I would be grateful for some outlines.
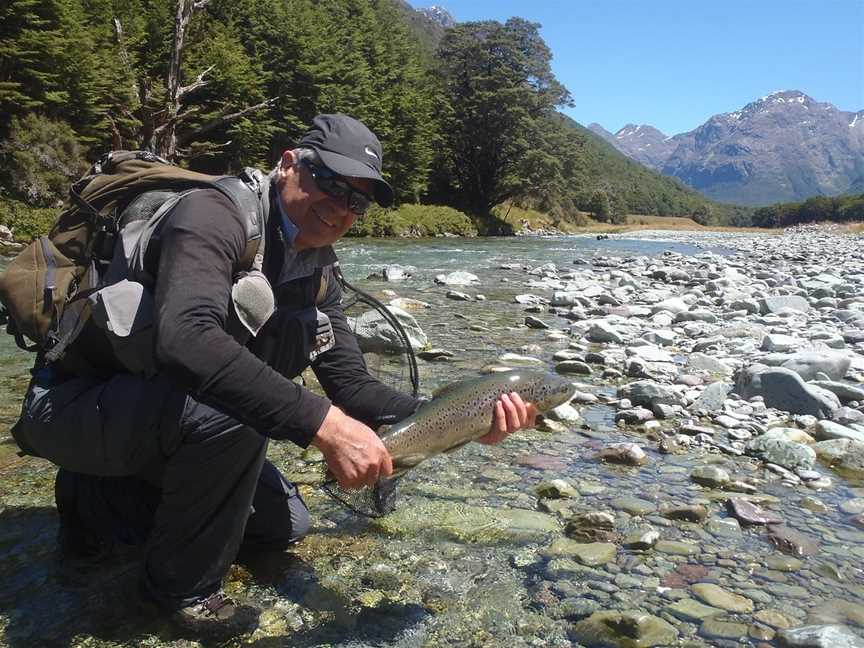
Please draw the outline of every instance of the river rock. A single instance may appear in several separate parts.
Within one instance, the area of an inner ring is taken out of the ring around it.
[[[709,618],[702,622],[699,631],[700,635],[709,638],[726,639],[738,641],[747,636],[749,628],[746,624],[725,621]],[[774,632],[769,630],[772,636]]]
[[[545,364],[542,360],[533,356],[524,355],[512,353],[505,353],[498,357],[500,362],[508,365],[525,366],[537,366]]]
[[[853,401],[864,401],[864,389],[847,383],[828,380],[814,380],[810,383],[832,392],[839,398],[841,402],[846,403]]]
[[[848,627],[841,625],[812,625],[791,629],[781,630],[778,634],[778,638],[782,646],[793,648],[864,648],[864,638],[856,634]]]
[[[721,408],[732,390],[732,385],[724,382],[714,382],[707,386],[689,408],[693,410],[704,410],[707,412],[715,412]]]
[[[412,273],[416,270],[415,268],[396,265],[388,265],[382,270],[382,274],[385,281],[392,282],[401,281],[411,277]]]
[[[744,499],[735,497],[727,500],[726,504],[728,512],[741,522],[752,525],[759,525],[778,524],[783,522],[781,517],[763,509],[757,505]]]
[[[659,363],[670,363],[674,362],[674,358],[668,353],[658,347],[651,345],[640,345],[642,346],[627,347],[625,352],[629,356],[634,356],[646,362]]]
[[[629,532],[625,537],[622,544],[625,548],[633,550],[646,550],[650,549],[656,544],[660,537],[659,531],[650,526],[648,527],[641,527]]]
[[[853,471],[864,472],[864,443],[851,439],[835,439],[816,443],[812,446],[818,457],[833,467]]]
[[[727,375],[732,375],[732,368],[722,361],[711,356],[701,353],[691,353],[687,361],[687,365],[689,369],[699,371],[705,371],[718,374]]]
[[[549,324],[538,318],[529,315],[525,317],[524,324],[529,328],[542,330],[551,328]]]
[[[709,583],[697,583],[692,586],[691,589],[698,599],[713,607],[736,613],[749,613],[753,611],[754,607],[753,601],[745,597],[735,594],[724,589],[715,584]]]
[[[571,291],[563,291],[555,290],[550,303],[553,306],[572,306],[581,304],[582,297],[579,292]],[[590,302],[586,301],[586,305]]]
[[[864,444],[864,432],[853,429],[828,420],[821,420],[816,425],[813,431],[813,435],[817,440],[821,441],[833,439],[851,439]]]
[[[819,541],[815,538],[797,531],[785,525],[769,525],[768,527],[770,540],[779,550],[793,556],[808,556],[818,554],[819,546]]]
[[[669,519],[686,521],[695,523],[704,521],[708,515],[708,510],[704,505],[698,504],[690,504],[688,505],[669,505],[662,507],[659,512],[664,517]]]
[[[578,498],[580,495],[577,489],[570,483],[562,479],[555,479],[540,483],[534,490],[540,498],[559,499]]]
[[[641,338],[659,346],[669,346],[674,344],[677,336],[673,331],[667,330],[654,330],[646,332],[642,335]]]
[[[634,466],[641,466],[648,462],[648,457],[644,451],[638,444],[632,443],[619,443],[612,444],[600,450],[595,456],[595,458],[608,462]]]
[[[806,381],[817,379],[819,373],[824,374],[831,380],[841,380],[847,372],[851,363],[850,357],[846,353],[834,352],[803,351],[791,354],[779,353],[770,354],[761,358],[762,363],[771,366],[779,366],[793,371]]]
[[[852,624],[864,629],[864,601],[856,602],[834,598],[826,601],[810,609],[807,618],[807,624]]]
[[[547,537],[553,532],[558,532],[560,528],[555,518],[544,513],[522,509],[513,509],[455,504],[449,501],[417,500],[410,503],[399,506],[391,513],[373,522],[386,533],[397,536],[416,536],[425,534],[471,544],[491,544],[536,541]]]
[[[806,298],[795,295],[787,295],[783,296],[771,296],[763,298],[759,300],[761,314],[776,313],[782,313],[791,310],[807,313],[810,308]]]
[[[642,611],[600,611],[574,624],[571,631],[574,639],[582,644],[604,648],[646,648],[672,645],[677,641],[678,632],[672,625],[660,618]]]
[[[460,291],[452,290],[448,290],[445,296],[450,299],[458,301],[472,301],[473,298],[468,294]]]
[[[623,336],[611,325],[606,322],[600,322],[595,322],[588,331],[587,338],[593,342],[610,343],[623,343]]]
[[[617,539],[617,534],[614,530],[615,518],[613,514],[603,511],[590,511],[574,515],[566,522],[564,532],[566,536],[576,541],[583,543],[611,542]]]
[[[463,271],[457,271],[446,274],[440,274],[435,277],[435,283],[450,286],[467,286],[479,282],[479,277],[471,273]]]
[[[567,538],[556,538],[544,553],[549,556],[560,557],[570,557],[587,566],[598,566],[615,560],[617,550],[616,545],[611,543],[593,543],[583,544]]]
[[[695,482],[701,485],[713,488],[721,488],[730,482],[731,479],[729,473],[724,469],[720,467],[711,465],[705,466],[698,466],[691,471],[690,478]]]
[[[566,360],[560,362],[555,365],[555,371],[559,373],[566,374],[590,375],[592,371],[591,366],[583,362],[576,360]]]
[[[402,339],[391,325],[383,317],[377,310],[371,310],[363,313],[356,318],[349,318],[349,323],[354,331],[360,347],[364,353],[400,353],[405,350]],[[413,349],[419,351],[429,346],[428,338],[416,319],[409,313],[395,306],[390,306],[388,310],[398,320],[406,334]]]
[[[684,621],[695,622],[700,622],[708,618],[719,616],[723,615],[723,610],[703,604],[693,599],[688,598],[684,598],[666,607],[665,611],[675,617]]]
[[[808,414],[823,418],[829,418],[834,411],[841,406],[837,397],[816,387],[808,386],[797,373],[787,368],[777,367],[771,368],[756,364],[741,371],[737,374],[735,391],[743,398],[748,399],[758,395],[763,397],[765,405],[795,414]]]
[[[673,405],[678,404],[678,398],[675,392],[671,388],[653,381],[645,380],[630,383],[619,388],[617,394],[618,398],[625,398],[630,400],[633,405],[640,405],[649,408],[658,403]]]
[[[808,446],[802,444],[769,437],[764,435],[748,442],[745,448],[748,454],[758,456],[764,461],[778,465],[793,471],[800,469],[809,470],[814,467],[816,459],[816,452]]]
[[[781,352],[793,350],[801,345],[801,340],[792,336],[780,334],[768,334],[763,338],[760,349],[767,351]]]
[[[674,315],[689,310],[689,306],[683,299],[677,298],[670,298],[654,304],[650,307],[653,315],[662,311],[666,311]]]

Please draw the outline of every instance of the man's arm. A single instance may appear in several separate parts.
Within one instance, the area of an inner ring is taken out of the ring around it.
[[[161,372],[177,382],[195,398],[212,406],[273,439],[289,439],[304,447],[308,445],[330,410],[329,401],[302,388],[275,371],[232,338],[225,330],[228,313],[234,266],[245,247],[245,229],[232,203],[217,190],[201,190],[182,200],[162,230],[159,241],[160,253],[155,294],[156,314],[156,360]]]

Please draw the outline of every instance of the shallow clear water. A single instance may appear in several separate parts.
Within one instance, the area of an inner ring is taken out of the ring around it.
[[[769,543],[762,529],[728,526],[721,496],[689,481],[691,466],[714,462],[741,476],[764,476],[757,462],[698,451],[682,455],[659,455],[655,441],[615,428],[612,408],[594,404],[581,410],[584,422],[562,433],[526,431],[493,448],[472,444],[456,453],[428,461],[401,481],[397,512],[375,522],[348,513],[313,486],[302,487],[315,525],[309,537],[292,551],[233,568],[225,586],[234,596],[263,608],[260,630],[228,645],[281,646],[480,646],[579,645],[571,634],[575,606],[590,604],[592,609],[637,608],[667,619],[668,593],[700,580],[751,593],[758,610],[774,610],[798,626],[820,605],[838,599],[860,605],[864,594],[854,566],[864,560],[864,535],[837,510],[838,503],[858,495],[862,485],[836,476],[834,489],[817,493],[767,480],[759,491],[790,526],[821,538],[822,550],[792,571],[783,571],[788,560]],[[387,290],[431,303],[431,308],[413,312],[433,344],[455,353],[449,362],[420,362],[421,391],[476,373],[503,353],[538,344],[533,353],[552,367],[552,353],[567,346],[523,325],[525,313],[512,296],[540,290],[525,287],[529,275],[500,265],[554,263],[565,273],[575,259],[596,256],[684,254],[729,250],[666,241],[563,237],[386,241],[349,240],[339,245],[340,262],[349,281],[383,299]],[[4,429],[13,421],[27,380],[28,355],[16,350],[10,336],[0,336],[0,617],[0,645],[187,646],[165,623],[140,613],[132,603],[137,568],[135,551],[93,568],[58,563],[54,557],[53,468],[41,460],[17,457]],[[611,510],[622,533],[649,521],[671,545],[667,551],[639,552],[618,548],[614,561],[593,569],[546,554],[552,540],[562,537],[560,516],[538,510],[535,486],[554,477],[575,482],[582,496],[564,502],[572,512]],[[621,440],[640,442],[651,461],[643,467],[617,467],[591,459],[598,447]],[[435,274],[463,269],[479,276],[479,285],[458,290],[487,296],[487,301],[454,302],[433,281]],[[270,458],[298,481],[314,481],[317,473],[290,444],[271,444]],[[712,513],[707,524],[668,521],[651,510],[664,503],[706,503]],[[733,640],[699,635],[699,624],[677,622],[682,640],[693,640],[692,646],[757,645],[756,638]],[[396,284],[365,278],[390,263],[416,267],[412,279]],[[614,393],[615,385],[602,382],[597,372],[584,380],[583,392]],[[806,495],[820,501],[826,510],[817,513],[798,505]],[[635,504],[621,498],[638,498],[646,510],[639,516],[623,512]],[[754,615],[729,613],[729,620],[752,625]],[[562,329],[567,322],[541,314]]]

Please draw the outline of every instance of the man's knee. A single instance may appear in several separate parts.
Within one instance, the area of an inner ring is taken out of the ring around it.
[[[284,478],[272,464],[267,462],[261,472],[253,502],[253,509],[247,524],[244,545],[270,549],[284,548],[297,542],[307,535],[310,527],[309,512],[295,485]]]

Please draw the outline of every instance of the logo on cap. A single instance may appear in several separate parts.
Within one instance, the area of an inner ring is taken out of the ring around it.
[[[367,146],[365,147],[364,148],[364,152],[368,155],[374,157],[378,161],[379,157],[376,152],[371,149],[371,148]]]

